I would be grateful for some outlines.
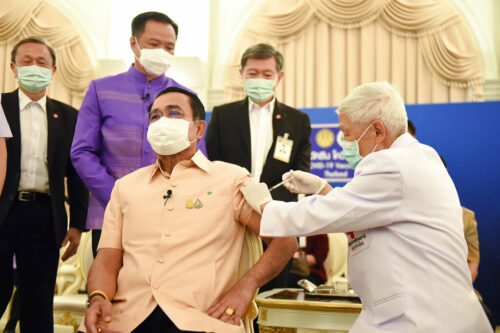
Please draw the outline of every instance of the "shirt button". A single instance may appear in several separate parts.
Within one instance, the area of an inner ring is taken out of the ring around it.
[[[175,186],[176,188],[177,184],[176,182],[172,182],[171,184],[174,188]]]
[[[159,287],[159,286],[158,282],[154,282],[156,283],[153,283],[153,287],[154,289],[158,289]]]
[[[166,208],[170,211],[174,210],[173,209],[173,206],[169,206]]]
[[[160,263],[164,263],[164,261],[165,261],[163,257],[159,257],[161,258],[158,258],[158,262]]]
[[[164,236],[167,237],[169,237],[171,234],[168,232],[164,232]]]

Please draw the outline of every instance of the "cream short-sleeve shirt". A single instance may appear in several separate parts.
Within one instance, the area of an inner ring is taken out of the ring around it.
[[[162,173],[157,164],[140,169],[120,179],[116,183],[106,210],[99,248],[113,248],[123,250],[123,266],[119,271],[116,294],[113,300],[113,312],[111,328],[129,332],[140,324],[158,304],[179,329],[191,331],[222,332],[243,332],[243,326],[230,325],[213,318],[204,313],[214,302],[237,282],[238,267],[245,228],[253,211],[245,201],[239,189],[250,176],[244,168],[222,162],[210,162],[199,150],[192,159],[177,164],[170,175]],[[173,191],[167,201],[164,197],[168,190]]]

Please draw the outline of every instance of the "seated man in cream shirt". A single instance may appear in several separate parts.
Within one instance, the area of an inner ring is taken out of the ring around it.
[[[156,164],[138,170],[118,180],[115,184],[105,215],[98,253],[90,272],[88,284],[89,306],[84,321],[87,332],[175,332],[192,331],[215,332],[245,332],[241,320],[257,288],[278,274],[298,247],[295,238],[264,239],[269,246],[257,263],[239,281],[237,277],[245,227],[259,234],[261,216],[253,211],[240,192],[240,186],[251,177],[244,168],[222,162],[210,162],[197,148],[197,141],[202,137],[206,127],[204,107],[198,97],[183,89],[171,87],[164,90],[157,96],[151,108],[147,137],[158,157]]]

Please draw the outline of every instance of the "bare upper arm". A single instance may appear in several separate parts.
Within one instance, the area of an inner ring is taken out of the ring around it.
[[[106,266],[113,271],[118,272],[123,265],[123,252],[121,249],[107,248],[100,248],[94,261],[94,263],[97,267],[101,267],[102,265]]]
[[[248,222],[247,225],[256,235],[260,235],[260,231],[261,215],[254,211],[252,211],[252,213]],[[272,239],[271,237],[261,237],[261,238],[268,246]]]

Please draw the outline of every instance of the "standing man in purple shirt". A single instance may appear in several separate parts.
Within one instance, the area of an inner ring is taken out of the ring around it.
[[[95,257],[102,226],[104,212],[116,179],[120,178],[133,171],[153,163],[157,159],[147,140],[148,118],[148,107],[153,101],[157,93],[168,87],[174,86],[184,88],[172,79],[164,75],[172,62],[178,33],[178,25],[165,14],[156,12],[146,12],[135,17],[132,22],[132,35],[130,39],[130,45],[135,57],[134,63],[127,72],[98,79],[91,82],[79,112],[71,153],[71,159],[79,175],[91,192],[86,227],[92,230],[92,244]]]

